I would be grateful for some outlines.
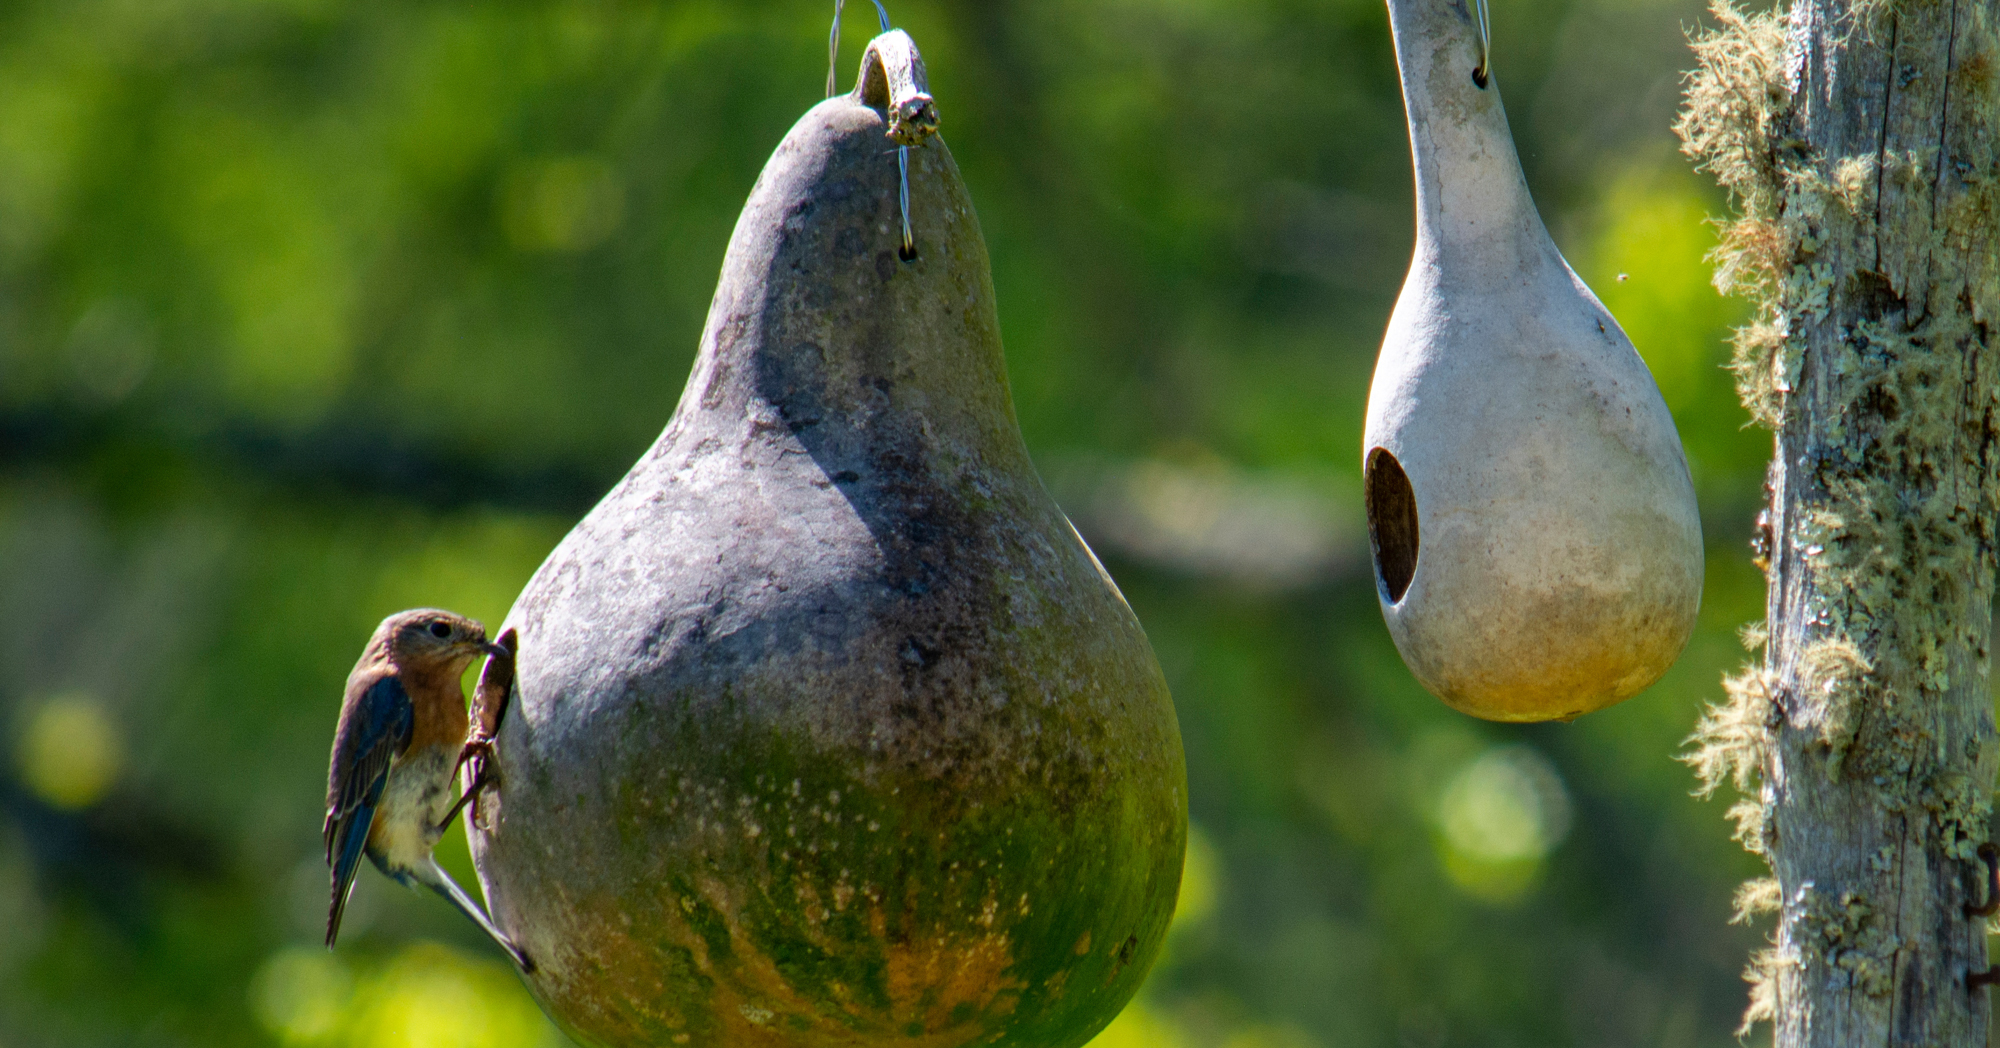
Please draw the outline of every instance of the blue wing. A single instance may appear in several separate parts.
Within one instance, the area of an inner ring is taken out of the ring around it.
[[[414,705],[397,677],[385,672],[380,677],[350,681],[348,697],[342,711],[331,756],[324,835],[327,859],[332,871],[332,890],[326,944],[333,945],[393,759],[409,747],[414,723]]]

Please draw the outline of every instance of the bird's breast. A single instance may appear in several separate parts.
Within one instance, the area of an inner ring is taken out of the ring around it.
[[[411,752],[427,747],[452,747],[454,759],[469,730],[469,719],[463,691],[456,677],[440,680],[433,680],[406,672],[404,676],[405,687],[411,698],[414,716],[410,746]]]
[[[426,858],[442,834],[439,824],[453,800],[450,777],[459,751],[455,746],[413,746],[390,769],[382,799],[369,834],[369,850],[381,856],[386,865],[398,870],[412,868]]]

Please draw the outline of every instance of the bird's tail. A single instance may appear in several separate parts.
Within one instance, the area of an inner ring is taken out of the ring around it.
[[[373,815],[372,809],[364,808],[329,835],[329,858],[331,866],[331,896],[325,944],[330,948],[334,946],[345,909],[352,892]],[[332,851],[337,834],[339,851],[337,855]]]
[[[432,857],[425,867],[415,871],[418,879],[451,902],[454,906],[475,923],[498,945],[508,953],[523,973],[533,973],[537,968],[525,951],[493,924],[483,909],[466,894]]]

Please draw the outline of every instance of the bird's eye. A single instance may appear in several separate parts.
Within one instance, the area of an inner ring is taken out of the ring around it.
[[[428,628],[430,633],[435,637],[441,639],[448,638],[452,632],[449,624],[441,621],[434,621]]]

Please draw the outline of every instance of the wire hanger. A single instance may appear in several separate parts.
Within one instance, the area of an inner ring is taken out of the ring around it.
[[[1490,21],[1488,0],[1473,0],[1475,7],[1475,20],[1479,35],[1479,62],[1473,73],[1474,82],[1482,90],[1486,88],[1490,78]]]
[[[910,217],[909,147],[901,145],[898,149],[899,175],[899,200],[901,216],[901,240],[899,255],[905,261],[915,260],[916,253]],[[837,70],[842,17],[846,0],[835,0],[835,10],[829,41],[829,69],[827,79],[827,98],[837,94]],[[894,27],[881,0],[873,0],[879,18],[880,32],[887,33]]]

